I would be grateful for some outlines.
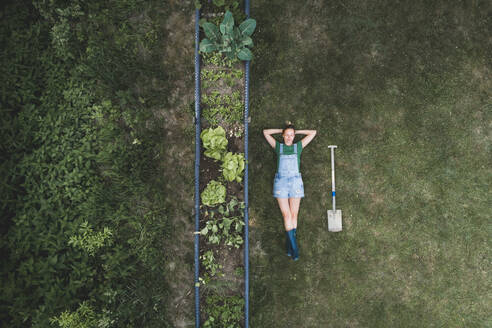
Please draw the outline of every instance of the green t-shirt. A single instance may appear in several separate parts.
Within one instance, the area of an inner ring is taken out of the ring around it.
[[[284,143],[283,150],[283,154],[286,155],[290,155],[294,154],[294,144],[290,146],[286,146]],[[298,140],[297,145],[297,151],[298,167],[300,173],[300,160],[302,149],[302,142]],[[276,144],[275,151],[277,155],[277,172],[279,171],[280,153],[280,142],[276,140]]]

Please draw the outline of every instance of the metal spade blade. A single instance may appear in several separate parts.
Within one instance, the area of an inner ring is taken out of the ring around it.
[[[334,150],[338,146],[334,145],[327,146],[331,149],[331,157],[332,179],[332,196],[333,210],[327,210],[328,222],[328,230],[334,232],[338,232],[342,230],[342,215],[341,210],[336,210],[336,200],[335,183]]]

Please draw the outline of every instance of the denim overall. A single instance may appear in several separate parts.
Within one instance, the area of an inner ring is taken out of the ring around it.
[[[293,197],[300,198],[304,197],[304,191],[302,177],[299,171],[297,155],[297,144],[294,144],[294,154],[288,155],[283,155],[283,144],[280,144],[279,165],[278,172],[275,173],[273,196],[277,198],[291,198]]]

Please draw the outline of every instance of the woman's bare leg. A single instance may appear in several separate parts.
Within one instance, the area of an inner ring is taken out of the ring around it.
[[[283,216],[285,230],[288,231],[294,229],[294,227],[292,221],[292,215],[290,209],[289,203],[289,199],[287,198],[276,198]]]
[[[289,206],[292,219],[292,229],[297,228],[297,221],[300,204],[301,198],[289,198]]]

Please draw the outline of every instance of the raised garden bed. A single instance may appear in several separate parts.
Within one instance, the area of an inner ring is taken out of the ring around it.
[[[253,45],[250,36],[257,24],[252,20],[244,20],[246,15],[239,9],[242,4],[238,1],[215,1],[201,4],[202,17],[200,21],[201,31],[200,39],[201,71],[200,77],[201,85],[201,142],[199,191],[200,195],[200,320],[203,327],[244,327],[244,322],[244,178],[244,143],[245,67],[243,60],[252,54],[247,47]],[[221,48],[229,34],[233,39],[231,49]]]

